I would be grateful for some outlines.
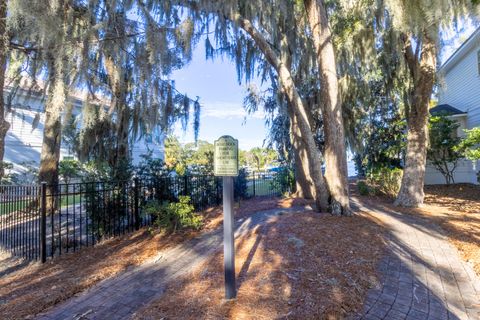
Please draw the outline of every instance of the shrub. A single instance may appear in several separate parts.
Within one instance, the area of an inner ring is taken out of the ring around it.
[[[0,184],[8,184],[12,183],[12,174],[9,172],[12,168],[13,170],[13,164],[12,164],[8,162],[0,161]]]
[[[361,196],[366,196],[370,194],[370,189],[368,185],[365,181],[361,180],[357,183],[358,190]]]
[[[128,211],[128,192],[130,191],[127,183],[119,182],[97,182],[86,182],[79,186],[84,194],[84,204],[86,212],[88,216],[88,231],[98,239],[106,236],[113,235],[118,232],[123,228],[123,223],[126,222]]]
[[[403,170],[396,168],[392,168],[382,167],[371,171],[368,175],[367,183],[370,188],[369,192],[373,192],[375,194],[381,194],[393,197],[397,195],[400,189]]]
[[[294,172],[291,168],[285,167],[283,167],[275,174],[271,183],[271,186],[272,190],[278,191],[282,193],[283,194],[292,192],[293,189],[294,191],[295,185],[295,176]]]
[[[465,130],[466,136],[461,142],[455,149],[456,151],[460,152],[468,159],[472,160],[472,161],[476,160],[480,160],[480,127],[477,127],[470,130]]]
[[[461,139],[456,136],[456,132],[459,125],[455,120],[450,119],[445,116],[438,116],[430,118],[429,133],[430,141],[427,155],[427,159],[444,177],[447,185],[453,183],[454,183],[454,172],[457,166],[458,161],[462,155],[457,149]]]
[[[146,155],[142,155],[142,160],[135,168],[135,174],[139,179],[143,180],[158,180],[160,181],[165,178],[170,176],[171,171],[167,167],[162,159],[158,158],[153,158],[150,153]]]
[[[244,199],[248,197],[247,186],[247,172],[245,168],[241,168],[240,170],[239,168],[239,174],[234,180],[234,194],[235,200],[242,199]]]
[[[144,208],[144,214],[151,215],[155,219],[154,223],[157,227],[175,231],[178,229],[182,229],[189,228],[198,230],[202,225],[202,217],[194,212],[194,208],[190,203],[190,197],[186,196],[179,196],[179,202],[165,202],[161,203],[158,201],[152,201],[146,204]]]
[[[109,166],[107,162],[95,161],[89,161],[83,165],[83,171],[82,182],[105,181],[111,180],[111,174]]]

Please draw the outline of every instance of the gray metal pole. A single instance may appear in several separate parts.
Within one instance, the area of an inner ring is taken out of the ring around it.
[[[223,177],[223,201],[224,221],[223,219],[224,227],[224,260],[225,282],[225,299],[234,299],[236,296],[235,273],[234,239],[234,227],[233,206],[234,200],[233,181],[233,177]]]

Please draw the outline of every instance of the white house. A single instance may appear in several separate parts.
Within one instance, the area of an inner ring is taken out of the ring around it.
[[[430,110],[431,115],[446,114],[453,119],[457,120],[460,126],[457,133],[460,137],[464,135],[464,129],[470,129],[480,126],[480,27],[448,58],[438,71],[440,81],[439,90],[439,105]],[[480,161],[474,162],[464,159],[458,162],[454,177],[456,183],[478,183],[476,174],[480,169]],[[431,166],[427,165],[425,184],[441,184],[445,183],[443,176]]]
[[[11,104],[11,111],[5,117],[10,124],[10,128],[7,134],[5,142],[5,152],[4,161],[12,163],[16,172],[20,172],[24,170],[29,166],[39,166],[42,143],[45,117],[44,108],[44,99],[42,94],[37,90],[27,90],[24,85],[17,91]],[[132,157],[134,164],[138,163],[141,159],[141,155],[151,153],[153,157],[160,158],[164,156],[163,134],[156,134],[148,138],[140,139],[132,145]],[[73,116],[81,116],[81,112],[83,103],[81,92],[77,92],[70,95],[69,102],[73,105],[72,112]],[[66,146],[62,145],[61,152],[61,159],[73,156]],[[12,89],[6,86],[6,94]]]

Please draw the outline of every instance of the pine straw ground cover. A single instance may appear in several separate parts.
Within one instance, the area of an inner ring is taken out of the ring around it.
[[[105,241],[97,246],[83,249],[79,252],[64,255],[44,264],[32,263],[16,271],[8,272],[8,266],[1,268],[3,275],[0,279],[0,319],[16,319],[31,318],[35,315],[55,305],[92,286],[101,280],[112,277],[129,268],[139,265],[156,256],[161,250],[196,236],[199,232],[178,232],[174,234],[157,233],[153,234],[145,229],[131,234]],[[236,206],[236,215],[245,216],[256,211],[274,208],[285,208],[306,203],[299,199],[257,198],[239,203],[241,207]],[[212,229],[217,227],[222,223],[221,208],[213,208],[202,213],[205,221],[205,229]]]
[[[448,186],[444,185],[426,186],[425,206],[415,211],[424,217],[433,220],[445,230],[446,234],[451,242],[457,247],[465,261],[472,265],[476,273],[480,276],[480,186],[471,184],[456,184]]]
[[[377,284],[375,267],[384,250],[383,229],[379,222],[362,212],[352,218],[334,217],[329,215],[303,211],[294,213],[284,213],[275,217],[266,224],[259,226],[248,234],[235,240],[236,252],[237,299],[233,301],[224,301],[223,276],[223,253],[221,249],[208,261],[199,266],[188,275],[169,284],[161,298],[137,312],[135,319],[336,319],[341,319],[351,312],[360,311],[366,291]]]

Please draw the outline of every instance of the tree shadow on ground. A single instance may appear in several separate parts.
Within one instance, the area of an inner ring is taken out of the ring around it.
[[[45,264],[33,263],[28,266],[5,268],[0,279],[0,313],[8,318],[22,318],[30,315],[34,315],[70,298],[75,294],[83,291],[104,279],[110,278],[127,270],[132,270],[143,263],[148,259],[155,257],[160,252],[192,238],[200,233],[196,232],[181,232],[174,234],[153,234],[144,229],[139,231],[113,239],[107,240],[94,247],[84,248],[77,252],[60,256],[50,260]],[[238,215],[244,217],[248,216],[248,211],[256,208],[287,207],[297,202],[292,200],[284,200],[269,198],[242,202]],[[205,211],[206,225],[215,219],[220,220],[209,226],[213,231],[221,222],[221,210],[213,208]]]
[[[365,311],[374,312],[375,316],[382,318],[387,315],[386,304],[394,305],[398,297],[402,296],[399,303],[404,304],[411,303],[410,307],[421,317],[427,317],[429,310],[435,309],[435,316],[442,318],[447,316],[451,319],[464,319],[466,315],[462,312],[469,303],[475,303],[475,298],[471,301],[456,299],[455,293],[460,289],[462,293],[471,292],[471,288],[459,288],[459,281],[467,275],[463,273],[463,268],[455,269],[455,265],[450,265],[448,259],[460,262],[455,250],[448,251],[454,257],[435,256],[430,246],[437,244],[444,246],[449,246],[442,229],[435,225],[430,220],[422,219],[414,214],[399,213],[399,209],[382,200],[372,203],[371,199],[364,198],[360,206],[364,205],[375,214],[386,216],[384,222],[388,231],[388,238],[389,248],[388,253],[379,266],[381,277],[381,286],[370,292],[366,302]],[[414,292],[401,289],[408,285],[416,290],[420,297],[416,297]],[[406,235],[402,233],[401,228],[411,228]],[[359,203],[354,201],[357,210]],[[469,286],[468,281],[463,284]],[[407,313],[409,309],[404,309]]]
[[[375,265],[382,255],[381,227],[365,216],[358,216],[351,218],[339,218],[324,214],[303,211],[276,215],[260,223],[254,219],[245,221],[249,226],[246,232],[237,237],[236,246],[237,299],[233,301],[223,301],[223,256],[221,251],[190,273],[169,284],[162,296],[145,309],[140,310],[135,316],[139,319],[152,319],[160,317],[189,319],[206,318],[210,319],[241,318],[269,319],[276,318],[318,319],[330,317],[338,318],[361,307],[362,301],[367,289],[375,283]]]
[[[463,319],[455,312],[463,307],[459,301],[445,301],[444,292],[418,273],[419,266],[432,277],[442,277],[447,291],[456,285],[455,279],[448,277],[452,269],[433,264],[419,253],[417,248],[392,232],[386,232],[385,237],[388,241],[388,250],[382,250],[382,233],[390,228],[382,222],[362,213],[350,218],[341,218],[309,212],[279,215],[261,224],[251,224],[248,232],[237,238],[237,299],[233,301],[223,301],[223,255],[219,251],[209,260],[190,273],[169,284],[161,297],[135,315],[137,319],[154,319],[159,317],[188,319],[207,318],[211,319],[240,318],[271,319],[342,318],[349,315],[360,319],[363,315],[361,307],[369,287],[374,287],[367,297],[365,311],[374,310],[384,318],[390,309],[383,310],[388,299],[392,299],[390,307],[407,302],[406,318],[408,313],[422,315],[420,308],[436,308],[435,315],[444,315],[454,319]],[[392,211],[387,213],[400,223],[412,226],[416,231],[431,234],[429,225],[414,218]],[[381,281],[377,284],[373,275],[378,266]],[[434,232],[433,239],[443,239]],[[410,286],[410,290],[405,291],[404,286]]]
[[[449,238],[460,251],[465,260],[470,260],[473,264],[477,275],[480,275],[480,226],[480,186],[469,184],[457,184],[448,186],[444,185],[425,186],[425,204],[419,208],[402,208],[393,206],[392,200],[381,197],[357,197],[367,204],[373,205],[382,210],[403,220],[414,217],[408,221],[410,225],[422,231],[431,233],[431,235],[441,239]]]

